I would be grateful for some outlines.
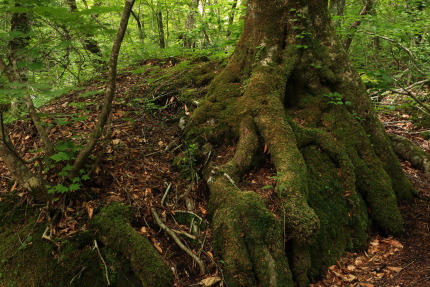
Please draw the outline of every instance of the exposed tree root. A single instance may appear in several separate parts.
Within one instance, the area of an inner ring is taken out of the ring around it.
[[[430,156],[416,144],[410,140],[404,137],[397,135],[390,134],[389,136],[392,143],[393,148],[398,157],[399,157],[410,162],[412,167],[422,170],[424,173],[429,174],[430,172]]]
[[[234,157],[226,164],[218,168],[212,168],[207,178],[208,185],[211,191],[210,208],[214,212],[213,225],[215,237],[215,245],[223,257],[225,262],[226,278],[230,286],[279,286],[292,286],[291,275],[285,253],[285,248],[282,237],[281,227],[273,215],[267,208],[260,197],[253,192],[242,191],[230,180],[237,181],[249,169],[258,146],[258,141],[254,126],[250,118],[243,120],[240,131],[241,135]]]

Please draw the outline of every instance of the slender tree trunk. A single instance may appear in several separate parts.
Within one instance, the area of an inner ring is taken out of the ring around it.
[[[316,276],[333,263],[348,249],[364,248],[367,244],[369,226],[373,225],[390,234],[403,231],[403,221],[397,206],[397,199],[408,199],[415,193],[400,166],[357,73],[352,67],[334,31],[330,18],[327,1],[275,0],[271,1],[248,0],[244,31],[226,67],[212,82],[206,99],[194,112],[187,129],[188,140],[209,141],[216,151],[220,148],[224,151],[206,168],[205,175],[210,191],[210,209],[213,216],[214,247],[223,260],[226,280],[229,286],[293,286],[293,281],[299,286],[308,286],[310,277]],[[255,167],[267,151],[276,170],[275,204],[269,204],[263,199],[270,197],[270,193],[261,197],[253,191],[244,191],[240,189],[242,177]],[[229,142],[236,143],[234,155],[228,156],[222,146]]]
[[[353,39],[355,33],[358,28],[361,24],[362,23],[362,19],[361,18],[357,20],[349,27],[349,32],[345,39],[343,43],[344,48],[348,51]],[[374,6],[373,0],[367,0],[366,4],[365,4],[360,13],[359,16],[360,17],[364,16],[368,14],[373,10],[373,6]]]
[[[144,39],[143,27],[143,23],[140,19],[139,15],[133,11],[131,12],[133,17],[136,21],[138,27],[139,35],[139,40],[143,45]]]
[[[49,197],[44,188],[41,177],[31,171],[27,164],[19,154],[9,137],[9,134],[3,122],[3,113],[9,110],[10,105],[2,103],[0,113],[0,155],[13,177],[26,189],[31,192],[36,201],[41,202],[46,202]],[[27,35],[31,31],[30,16],[28,13],[19,13],[17,12],[12,14],[11,25],[11,32],[14,33],[20,32],[21,36],[14,37],[9,43],[8,59],[9,65],[2,59],[0,61],[0,68],[7,77],[10,83],[17,83],[24,84],[28,82],[26,64],[28,61],[25,50],[29,43],[31,37]],[[24,99],[31,117],[40,136],[46,152],[48,155],[53,153],[53,148],[46,132],[41,122],[30,95],[25,94]],[[22,7],[21,4],[15,4],[15,7]]]
[[[83,39],[81,40],[84,48],[86,50],[97,57],[97,58],[96,62],[102,67],[103,67],[107,64],[102,60],[103,55],[98,43],[97,40],[94,39],[94,35],[92,34],[93,33],[83,32]],[[72,13],[77,11],[77,5],[76,0],[67,0],[67,5],[68,3],[69,8]]]
[[[239,1],[235,0],[234,0],[232,4],[230,13],[228,19],[228,27],[226,35],[227,39],[230,38],[231,32],[231,27],[234,21],[235,13],[236,13],[237,3]]]
[[[122,42],[127,28],[128,22],[134,2],[134,0],[125,0],[125,4],[121,19],[120,24],[112,49],[109,65],[108,85],[105,91],[105,95],[102,109],[98,117],[98,120],[91,135],[83,148],[78,155],[74,163],[73,168],[69,177],[73,178],[78,175],[98,142],[103,133],[104,127],[108,120],[112,106],[112,102],[115,92],[116,82],[117,66],[118,58]]]
[[[191,35],[193,35],[193,31],[195,28],[196,17],[198,5],[199,5],[199,0],[191,0],[191,4],[188,4],[189,8],[189,10],[187,18],[185,24],[185,30],[186,30],[184,38],[184,47],[190,49],[194,47],[195,47],[195,37]]]
[[[159,38],[159,47],[163,49],[166,47],[165,40],[165,35],[164,31],[163,18],[160,4],[158,1],[157,3],[156,18],[157,22]]]
[[[45,203],[49,198],[49,197],[38,175],[34,173],[27,167],[26,163],[20,156],[13,145],[9,137],[9,135],[4,125],[3,120],[3,112],[5,111],[0,111],[0,154],[1,158],[4,162],[14,179],[23,187],[31,193],[34,198],[36,202]]]

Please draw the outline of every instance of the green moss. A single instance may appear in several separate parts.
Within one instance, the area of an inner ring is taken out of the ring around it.
[[[122,254],[129,259],[132,268],[136,275],[140,278],[141,282],[145,287],[160,286],[172,286],[173,282],[173,277],[168,267],[146,237],[140,235],[130,226],[127,218],[129,217],[129,208],[118,203],[113,203],[103,208],[92,220],[91,225],[97,229],[102,240],[111,248]]]
[[[364,248],[367,244],[368,224],[367,212],[361,212],[367,208],[364,202],[354,190],[348,191],[344,189],[343,178],[339,176],[339,171],[336,165],[328,155],[319,151],[316,146],[308,146],[302,150],[308,167],[309,181],[309,204],[315,211],[320,221],[320,230],[316,238],[315,242],[311,244],[309,250],[311,258],[311,268],[309,271],[309,277],[315,277],[322,273],[329,266],[335,263],[338,258],[348,249]]]
[[[34,208],[18,204],[18,199],[12,196],[5,196],[0,202],[0,215],[2,219],[0,227],[0,285],[7,286],[106,286],[107,282],[102,264],[96,251],[92,249],[94,236],[88,231],[76,234],[68,240],[58,240],[57,245],[42,238],[46,225],[37,222],[40,211]],[[131,281],[133,276],[122,262],[122,258],[118,256],[108,262],[110,279],[112,286],[121,286],[120,282],[127,280],[122,274],[127,274]],[[101,247],[101,253],[105,255],[113,251],[106,248]]]
[[[232,185],[228,180],[221,176],[214,180],[211,190],[216,191],[211,194],[211,210],[214,214],[213,218],[214,246],[215,250],[220,253],[224,261],[225,276],[229,286],[280,286],[292,286],[291,274],[284,253],[284,247],[279,224],[273,215],[267,208],[260,197],[253,192],[242,192]]]

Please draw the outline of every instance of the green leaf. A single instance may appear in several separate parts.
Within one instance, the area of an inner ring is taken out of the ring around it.
[[[64,166],[62,170],[65,171],[70,171],[74,168],[69,164],[68,163],[65,167]]]
[[[82,175],[81,179],[84,180],[89,180],[90,178],[87,174],[83,174],[85,175]]]
[[[48,190],[49,193],[57,193],[55,192],[61,193],[65,193],[69,191],[69,188],[68,188],[61,184],[59,184],[53,187]]]
[[[56,145],[56,149],[59,151],[64,151],[68,149],[72,149],[75,146],[73,142],[71,141],[63,141],[61,142]]]
[[[59,172],[58,175],[64,177],[68,175],[68,172],[67,172],[63,170]]]
[[[54,119],[55,123],[58,125],[63,126],[69,124],[69,122],[67,118],[56,118],[58,119]]]
[[[77,183],[74,183],[70,185],[69,190],[72,191],[76,191],[80,189],[81,187],[81,185]]]
[[[59,152],[51,156],[49,157],[57,162],[68,160],[70,159],[69,155],[67,153],[61,152]]]
[[[261,189],[267,189],[274,188],[273,185],[268,185],[261,187]]]

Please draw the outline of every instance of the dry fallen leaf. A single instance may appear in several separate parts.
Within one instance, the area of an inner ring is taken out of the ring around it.
[[[199,282],[200,285],[201,283],[201,285],[209,287],[214,285],[222,280],[220,277],[211,277],[204,279]]]
[[[389,270],[397,272],[399,272],[404,268],[398,267],[387,267]]]
[[[163,252],[162,248],[160,247],[160,243],[154,239],[152,239],[152,242],[154,247],[158,252],[162,254]]]
[[[199,205],[199,209],[202,214],[205,215],[207,214],[207,210],[200,206]]]
[[[94,207],[92,207],[87,205],[86,207],[89,218],[90,219],[93,217]]]
[[[343,280],[345,280],[347,282],[351,282],[357,279],[357,277],[351,274],[346,274],[348,275],[342,276]]]

